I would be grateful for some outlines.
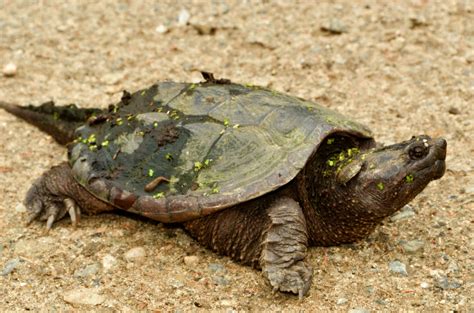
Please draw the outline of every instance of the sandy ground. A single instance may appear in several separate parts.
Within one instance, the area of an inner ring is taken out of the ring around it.
[[[386,311],[473,312],[473,259],[474,129],[474,1],[317,1],[304,1],[289,5],[290,1],[214,1],[210,2],[138,1],[7,1],[0,1],[0,65],[15,63],[18,68],[12,77],[0,77],[0,100],[37,104],[52,99],[61,104],[76,103],[84,107],[105,106],[118,100],[123,89],[135,90],[159,80],[200,81],[199,70],[206,70],[238,82],[262,85],[318,102],[369,125],[379,141],[389,143],[404,140],[421,133],[445,137],[448,142],[447,172],[441,180],[434,182],[416,198],[402,215],[387,221],[366,240],[350,246],[310,249],[308,258],[315,268],[312,289],[302,302],[292,295],[272,294],[259,272],[201,248],[181,230],[136,218],[113,214],[84,218],[78,230],[63,220],[47,235],[39,222],[25,229],[21,201],[32,181],[51,166],[65,159],[65,151],[45,135],[4,112],[0,116],[0,311],[46,310],[57,311],[197,311],[201,310],[238,311],[317,311],[365,312]],[[390,271],[390,263],[397,260],[406,266],[406,274]]]

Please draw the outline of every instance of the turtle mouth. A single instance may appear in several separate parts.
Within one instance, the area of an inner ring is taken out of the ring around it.
[[[429,177],[431,181],[432,180],[440,179],[444,174],[446,169],[445,158],[446,160],[447,142],[442,138],[435,139],[429,139],[426,143],[428,146],[429,151],[425,157],[414,164],[412,168],[412,172],[418,172],[425,176]]]
[[[439,179],[444,175],[446,168],[445,161],[443,160],[438,160],[435,162],[434,169],[434,174],[433,179]]]

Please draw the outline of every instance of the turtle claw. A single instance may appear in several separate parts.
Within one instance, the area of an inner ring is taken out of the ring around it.
[[[73,227],[77,227],[78,223],[80,222],[81,214],[80,207],[76,204],[74,200],[69,198],[65,198],[63,202],[69,214]]]
[[[47,233],[51,229],[53,224],[55,220],[55,215],[53,214],[54,215],[50,215],[47,220],[46,225]]]
[[[78,215],[80,215],[80,212],[75,203],[72,199],[66,198],[64,200],[47,198],[39,199],[41,198],[34,194],[25,200],[25,205],[29,213],[26,222],[26,226],[28,226],[33,222],[37,220],[42,221],[46,221],[46,230],[48,231],[52,228],[54,223],[59,220],[63,218],[68,212],[72,216],[71,219],[74,225],[76,225],[78,220]]]
[[[273,293],[277,291],[290,292],[298,295],[298,299],[302,300],[309,290],[311,284],[313,272],[312,268],[302,261],[299,261],[294,264],[286,268],[274,267],[270,265],[264,271],[264,273],[267,277],[272,287]]]

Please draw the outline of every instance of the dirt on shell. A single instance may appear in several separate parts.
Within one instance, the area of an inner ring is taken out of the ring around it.
[[[75,230],[66,219],[56,224],[52,231],[45,233],[43,222],[24,227],[25,215],[21,202],[32,181],[53,165],[66,159],[65,150],[44,134],[0,110],[0,311],[89,311],[259,311],[312,312],[316,311],[365,312],[386,311],[473,312],[473,261],[474,127],[474,2],[464,0],[442,1],[347,1],[98,1],[3,1],[0,5],[0,99],[23,104],[38,104],[51,100],[61,104],[75,103],[82,107],[103,107],[119,101],[124,89],[133,91],[163,80],[199,82],[201,78],[199,71],[212,72],[218,78],[268,87],[314,101],[345,114],[371,127],[378,141],[392,143],[423,133],[448,140],[447,172],[442,179],[434,182],[407,207],[382,225],[367,239],[352,245],[327,248],[311,248],[307,259],[315,268],[311,293],[301,301],[292,295],[272,293],[259,272],[217,255],[201,247],[181,230],[131,216],[108,214],[84,218]]]

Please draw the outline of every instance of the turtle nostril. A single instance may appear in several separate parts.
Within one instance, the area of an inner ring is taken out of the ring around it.
[[[415,160],[423,158],[424,156],[428,154],[428,147],[427,147],[423,144],[417,144],[409,149],[409,155],[411,159]]]

